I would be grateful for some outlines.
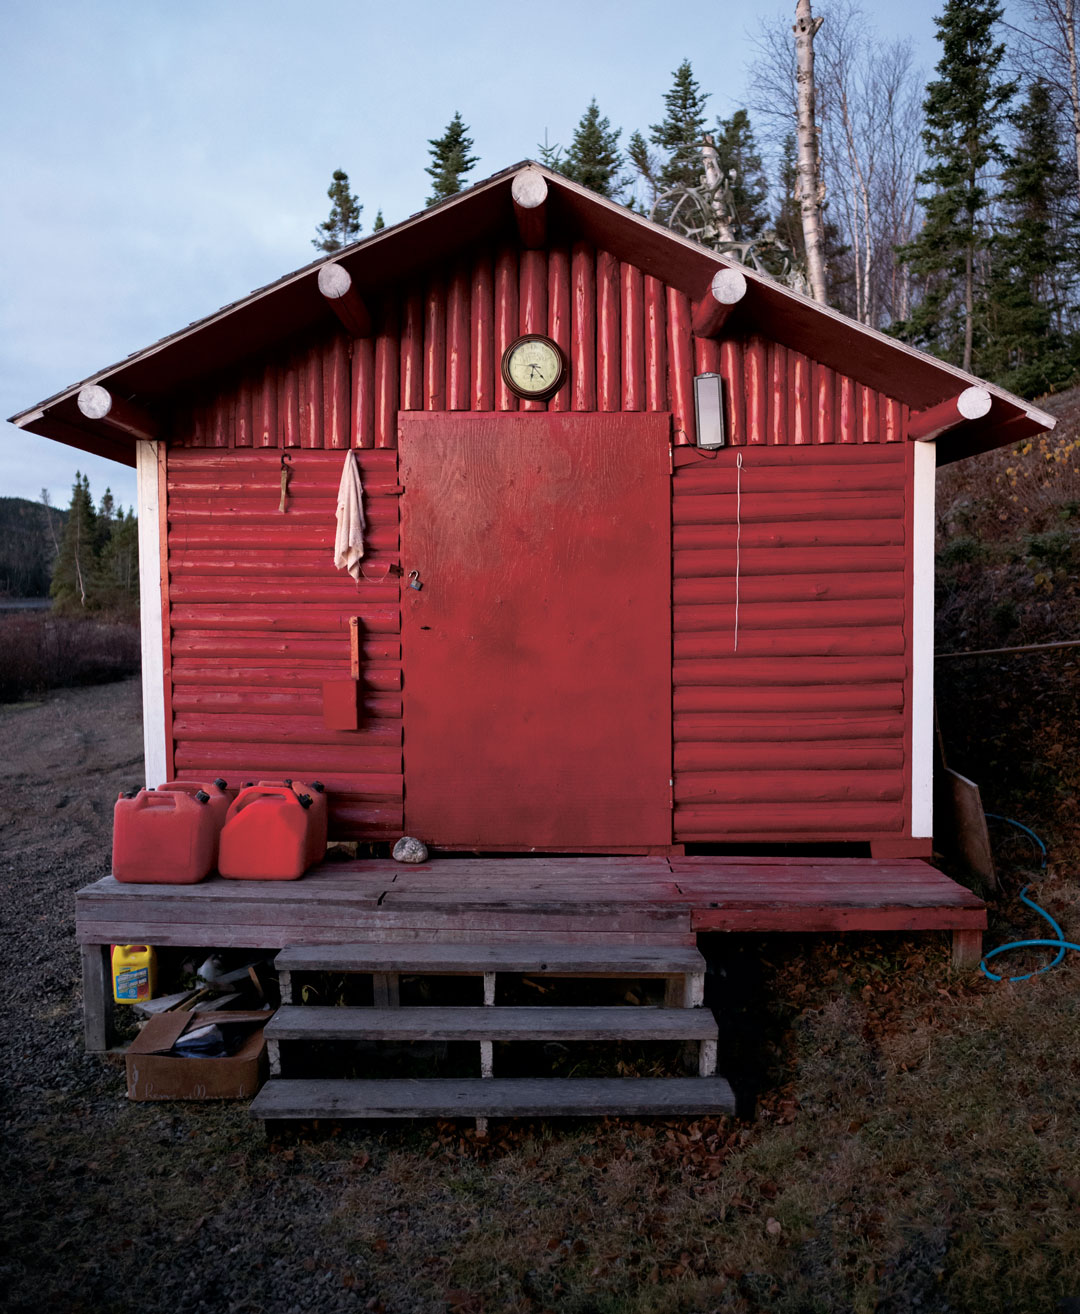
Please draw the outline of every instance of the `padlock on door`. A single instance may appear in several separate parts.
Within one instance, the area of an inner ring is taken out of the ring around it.
[[[419,571],[414,569],[410,572],[408,580],[408,586],[412,589],[419,591],[423,589],[423,584],[420,580],[419,575]]]

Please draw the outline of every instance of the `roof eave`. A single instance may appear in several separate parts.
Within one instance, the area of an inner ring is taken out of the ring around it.
[[[540,171],[550,185],[554,218],[574,234],[610,250],[695,299],[703,293],[715,271],[735,263],[531,161],[523,161],[424,211],[284,276],[58,393],[11,420],[20,428],[104,455],[104,446],[120,451],[111,458],[134,462],[134,439],[101,438],[82,421],[74,402],[81,388],[94,382],[129,398],[135,397],[148,409],[187,384],[333,318],[317,288],[318,269],[333,260],[346,266],[359,289],[375,294],[470,243],[513,228],[510,188],[514,175],[525,166]],[[745,266],[739,266],[751,286],[741,324],[847,375],[857,359],[859,380],[918,409],[930,407],[976,383],[990,391],[995,403],[986,422],[955,429],[937,439],[940,463],[981,451],[1054,427],[1055,418],[1012,394],[816,302]]]

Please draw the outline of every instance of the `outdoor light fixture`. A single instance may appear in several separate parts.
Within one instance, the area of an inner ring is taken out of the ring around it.
[[[716,373],[705,373],[695,376],[694,383],[696,426],[696,445],[703,449],[716,449],[726,445],[722,397],[722,377]]]

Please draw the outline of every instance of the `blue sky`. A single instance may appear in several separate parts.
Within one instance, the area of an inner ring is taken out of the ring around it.
[[[467,0],[455,4],[270,0],[112,0],[6,0],[0,15],[0,172],[5,183],[0,212],[0,415],[6,417],[314,258],[311,235],[330,207],[325,195],[334,168],[345,168],[364,208],[365,233],[380,205],[389,224],[423,207],[427,191],[427,144],[459,109],[475,140],[477,180],[535,152],[542,139],[566,143],[591,96],[625,136],[660,119],[672,70],[687,56],[715,114],[728,115],[744,101],[752,35],[763,17],[790,25],[795,4],[753,6],[718,0],[704,8],[629,0],[549,0],[534,6]],[[96,497],[110,484],[121,503],[134,501],[134,472],[4,425],[0,434],[0,495],[36,498],[47,486],[56,505],[66,506],[75,469],[87,471]],[[885,37],[910,36],[927,71],[937,57],[932,20],[943,0],[910,0],[902,6],[869,0],[862,9]]]

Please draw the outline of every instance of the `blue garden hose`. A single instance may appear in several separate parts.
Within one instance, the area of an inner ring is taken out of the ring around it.
[[[982,972],[991,980],[1024,981],[1047,971],[1061,963],[1067,950],[1080,951],[1080,945],[1065,940],[1062,930],[1052,916],[1026,896],[1029,887],[1025,886],[1020,892],[1021,901],[1048,921],[1058,939],[1032,939],[1009,942],[995,948],[985,955],[980,964]],[[1003,953],[1029,947],[1056,948],[1058,952],[1053,960],[1032,972],[1006,978],[989,970],[986,965],[989,960]],[[987,819],[1003,821],[1018,828],[1029,836],[1038,846],[1041,852],[1041,866],[1044,870],[1047,865],[1047,853],[1045,845],[1036,833],[1026,826],[1010,818],[986,813]]]
[[[1080,945],[1065,940],[1061,929],[1052,916],[1026,896],[1029,887],[1025,886],[1020,893],[1020,900],[1049,922],[1058,939],[1034,939],[1009,942],[993,949],[984,956],[980,964],[981,971],[991,980],[1023,981],[1047,971],[1056,966],[1064,959],[1066,951],[1070,949],[1080,952]],[[1021,975],[1005,978],[990,971],[986,965],[989,960],[1003,953],[1029,947],[1056,948],[1058,952],[1052,961],[1032,972]],[[1033,830],[1012,818],[986,813],[987,819],[1001,821],[1016,827],[1030,837],[1039,848],[1041,855],[1041,866],[1044,870],[1047,865],[1047,852],[1045,844]]]
[[[1066,950],[1080,951],[1080,944],[1066,941],[1060,927],[1050,914],[1026,897],[1028,886],[1019,892],[1021,901],[1049,922],[1058,939],[1029,939],[1006,943],[993,949],[984,956],[980,965],[982,971],[990,980],[999,981],[1005,979],[1016,982],[1026,980],[1045,972],[1056,966],[1064,959]],[[994,973],[987,968],[986,963],[991,959],[1003,953],[1029,947],[1054,948],[1059,950],[1053,960],[1032,972],[1006,978]]]
[[[1041,852],[1041,866],[1044,870],[1047,865],[1047,852],[1045,844],[1035,832],[1021,823],[1010,818],[995,814],[983,813],[988,820],[998,820],[1014,826],[1029,836],[1038,846]]]

